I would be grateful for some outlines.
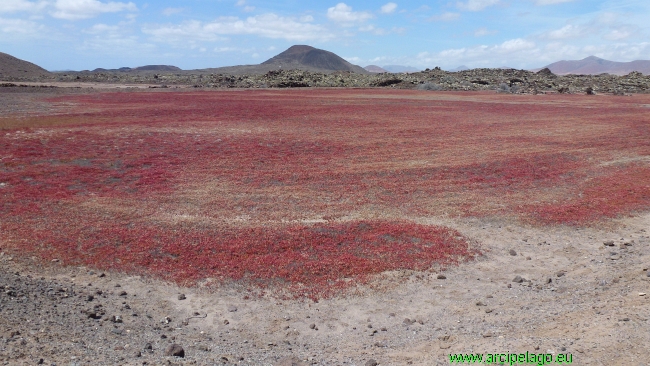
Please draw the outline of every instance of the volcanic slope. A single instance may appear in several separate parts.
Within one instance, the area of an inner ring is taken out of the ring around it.
[[[48,71],[35,64],[17,58],[8,54],[0,52],[0,80],[7,80],[19,78],[31,78],[49,74]]]
[[[204,70],[210,72],[232,74],[263,74],[270,71],[281,70],[293,70],[293,69],[330,74],[334,72],[350,72],[362,74],[369,74],[369,72],[361,67],[350,63],[339,56],[329,51],[319,49],[306,45],[294,45],[283,52],[258,65],[251,65],[231,66]]]

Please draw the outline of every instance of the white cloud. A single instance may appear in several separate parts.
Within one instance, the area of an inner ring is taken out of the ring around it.
[[[33,12],[41,10],[47,6],[47,2],[43,1],[34,2],[25,0],[4,0],[0,2],[0,13],[9,13],[13,12],[26,11]]]
[[[493,30],[489,30],[485,27],[481,27],[474,32],[474,36],[479,37],[490,35],[498,33],[498,32]]]
[[[496,5],[500,3],[500,0],[469,0],[465,2],[457,2],[457,7],[462,10],[473,11],[480,11],[490,6]]]
[[[491,67],[506,66],[501,63],[508,62],[528,62],[532,59],[538,59],[540,52],[535,43],[521,38],[506,41],[500,44],[491,46],[485,45],[444,50],[436,53],[423,52],[417,55],[416,63],[425,67],[437,66],[451,63],[462,64],[470,64],[479,65],[485,67]]]
[[[628,38],[635,34],[634,30],[624,27],[620,27],[622,28],[612,30],[606,34],[604,36],[605,39],[615,41],[620,41]]]
[[[562,3],[576,1],[574,0],[535,0],[535,4],[544,6],[545,5],[549,5]]]
[[[251,12],[255,10],[256,8],[253,6],[248,5],[246,4],[246,0],[239,0],[236,2],[236,6],[242,7],[242,10],[245,12]]]
[[[441,14],[432,16],[428,19],[429,21],[444,22],[452,21],[456,20],[460,18],[460,13],[446,12]]]
[[[6,39],[10,40],[17,36],[20,38],[26,37],[31,38],[43,36],[46,28],[42,25],[35,22],[19,19],[14,19],[0,18],[0,34],[6,34],[12,36]]]
[[[555,40],[567,39],[574,38],[578,38],[583,36],[588,33],[588,29],[585,27],[574,25],[567,25],[559,29],[548,32],[544,35],[544,38]]]
[[[118,12],[125,11],[136,11],[137,7],[134,3],[114,2],[111,1],[106,3],[96,0],[57,0],[54,6],[56,10],[52,14],[53,17],[62,19],[73,20],[92,18],[102,13]]]
[[[167,7],[169,8],[165,8],[162,12],[163,15],[168,16],[169,16],[180,13],[184,11],[184,8],[179,8]]]
[[[387,14],[391,14],[392,13],[396,10],[398,6],[396,3],[390,2],[381,7],[380,9],[381,13]]]
[[[343,3],[338,3],[336,6],[328,8],[327,16],[330,20],[341,23],[350,25],[351,24],[365,21],[374,17],[372,14],[367,12],[354,12],[351,7]]]
[[[323,41],[333,38],[332,34],[326,29],[321,26],[308,23],[289,17],[284,17],[271,13],[241,19],[237,17],[222,17],[212,22],[189,21],[176,25],[150,25],[143,27],[142,31],[160,41],[167,42],[182,42],[186,40],[215,41],[221,39],[227,35],[255,35],[267,38],[297,41],[318,40]]]

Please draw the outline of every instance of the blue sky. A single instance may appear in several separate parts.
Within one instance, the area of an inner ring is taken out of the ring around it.
[[[161,1],[77,0],[0,0],[0,51],[35,63],[49,70],[133,67],[151,64],[168,64],[187,69],[260,63],[295,44],[306,44],[331,51],[358,65],[408,65],[422,69],[438,66],[449,69],[459,66],[535,68],[563,59],[579,59],[592,55],[616,61],[650,59],[650,0],[462,0],[440,1],[404,0],[376,1],[333,1],[289,0],[269,2],[253,0],[165,0]]]

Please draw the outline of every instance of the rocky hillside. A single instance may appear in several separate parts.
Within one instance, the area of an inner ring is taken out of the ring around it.
[[[9,80],[18,78],[25,79],[31,79],[50,74],[48,71],[32,63],[17,58],[8,54],[0,52],[0,80]]]
[[[382,87],[405,89],[440,90],[464,90],[471,91],[490,90],[506,93],[544,93],[548,92],[567,93],[608,93],[617,94],[650,92],[650,76],[635,72],[623,76],[609,75],[571,75],[559,76],[546,69],[537,72],[509,69],[474,69],[455,72],[449,72],[435,68],[415,73],[401,74],[361,74],[349,72],[320,73],[301,70],[275,70],[260,74],[233,74],[187,71],[175,73],[142,73],[136,74],[119,72],[93,73],[62,73],[40,78],[31,81],[92,82],[138,84],[149,84],[155,87],[165,87],[173,85],[191,85],[197,87],[222,88],[275,88],[298,87],[361,87],[365,88]]]

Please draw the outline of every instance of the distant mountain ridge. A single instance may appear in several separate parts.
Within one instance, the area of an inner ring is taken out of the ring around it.
[[[178,67],[169,65],[144,65],[146,66],[136,67],[137,68],[124,67],[117,69],[110,69],[98,68],[91,71],[93,72],[127,72],[150,71],[171,72],[178,71],[182,71],[182,69]]]
[[[372,73],[385,73],[389,72],[389,71],[379,66],[375,65],[369,65],[363,68],[366,70]]]
[[[422,70],[414,67],[399,65],[386,65],[381,67],[391,73],[403,73],[418,72]]]
[[[616,75],[626,75],[631,72],[636,71],[646,75],[650,74],[650,60],[639,60],[628,62],[619,62],[602,59],[595,56],[590,56],[580,60],[563,60],[544,66],[549,69],[555,74],[559,75],[576,74],[590,74],[592,75],[606,73]]]

